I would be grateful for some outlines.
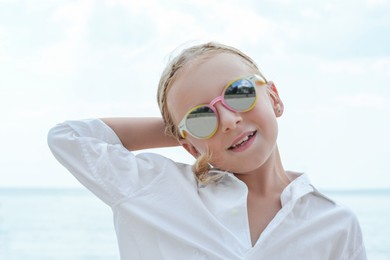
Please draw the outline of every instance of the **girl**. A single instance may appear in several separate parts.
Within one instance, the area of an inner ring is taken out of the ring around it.
[[[112,208],[121,259],[359,259],[366,259],[360,227],[353,213],[329,199],[316,190],[305,174],[284,171],[276,141],[278,133],[277,117],[282,116],[284,107],[274,83],[265,79],[252,59],[237,49],[217,43],[207,43],[186,49],[169,63],[162,75],[158,90],[158,102],[163,118],[114,118],[68,121],[51,129],[48,138],[49,145],[55,157],[84,185]],[[180,145],[197,159],[194,167],[175,162],[160,155],[149,153],[141,153],[136,156],[130,151]]]

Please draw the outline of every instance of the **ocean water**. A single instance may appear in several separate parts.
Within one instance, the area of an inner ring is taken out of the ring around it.
[[[65,259],[69,260],[78,259],[119,259],[119,256],[110,208],[87,191],[82,190],[18,189],[0,189],[0,260],[25,260]]]
[[[37,259],[41,260],[50,259],[119,259],[119,256],[110,208],[103,203],[86,190],[73,189],[0,189],[0,260],[6,260]],[[390,260],[390,189],[380,191],[369,191],[325,192],[325,194],[352,209],[358,216],[363,232],[368,258],[376,260]]]

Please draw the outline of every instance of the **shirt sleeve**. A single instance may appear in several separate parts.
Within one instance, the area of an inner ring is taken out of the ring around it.
[[[350,256],[345,259],[358,260],[365,260],[367,259],[366,252],[363,240],[363,237],[360,225],[357,218],[356,217],[352,212],[351,215],[353,215],[353,219],[350,230],[349,231],[349,238],[350,242],[348,246],[351,248],[348,248],[350,253],[349,254]]]
[[[91,119],[80,121],[67,121],[54,127],[49,131],[48,138],[48,143],[51,150],[56,159],[72,173],[78,180],[82,184],[111,207],[124,198],[130,197],[153,182],[157,176],[163,172],[169,159],[155,154],[140,154],[136,156],[126,149],[121,143],[114,131],[102,121],[98,119]]]

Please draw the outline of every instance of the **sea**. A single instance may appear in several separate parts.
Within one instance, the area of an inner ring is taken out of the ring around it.
[[[27,260],[64,259],[68,260],[87,259],[119,259],[119,253],[110,208],[98,199],[88,191],[83,189],[4,188],[0,188],[0,260]],[[360,222],[365,242],[368,259],[379,260],[390,260],[390,189],[387,190],[322,191],[329,197],[347,206],[355,212]]]

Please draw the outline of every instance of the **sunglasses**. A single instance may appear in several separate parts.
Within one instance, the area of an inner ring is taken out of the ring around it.
[[[226,108],[234,112],[246,112],[251,110],[255,106],[257,99],[256,90],[256,86],[266,85],[267,81],[262,77],[258,75],[252,75],[236,79],[229,83],[224,89],[221,95],[212,100],[209,104],[202,104],[194,107],[189,110],[179,124],[178,129],[182,138],[186,138],[187,133],[198,139],[207,139],[212,137],[216,132],[218,128],[218,114],[214,105],[220,101]]]

